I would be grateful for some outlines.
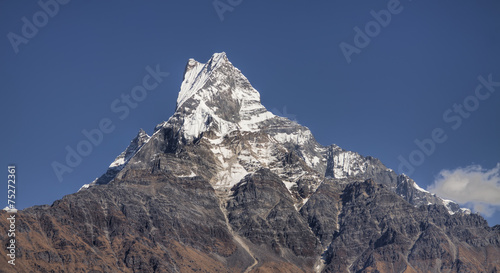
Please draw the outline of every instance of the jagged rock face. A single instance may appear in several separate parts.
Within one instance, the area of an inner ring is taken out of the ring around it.
[[[51,206],[33,207],[19,213],[18,241],[19,255],[16,265],[17,272],[127,272],[176,272],[180,268],[188,268],[224,272],[233,272],[230,267],[205,253],[211,253],[228,260],[233,256],[243,255],[234,242],[228,230],[214,190],[209,183],[199,178],[178,178],[164,173],[157,175],[141,172],[127,173],[124,179],[114,181],[106,185],[96,186],[65,197]],[[11,269],[2,256],[2,269]]]
[[[454,202],[442,199],[422,189],[406,175],[398,175],[375,158],[344,150],[335,145],[325,147],[319,144],[307,128],[287,119],[273,115],[260,102],[260,95],[237,68],[231,64],[224,53],[216,54],[205,64],[189,59],[174,115],[169,120],[158,125],[151,137],[141,130],[124,152],[117,157],[106,173],[74,194],[66,196],[52,205],[29,208],[19,212],[17,272],[493,272],[500,269],[500,227],[490,228],[482,217],[462,209]],[[0,273],[11,269],[7,263],[6,256],[1,256]],[[7,229],[6,221],[0,221],[0,228]],[[0,234],[2,241],[7,242],[6,234]]]
[[[297,263],[305,267],[312,267],[316,261],[316,257],[322,253],[319,243],[309,227],[307,222],[298,212],[294,206],[294,200],[279,177],[266,168],[247,176],[231,189],[232,193],[227,204],[227,213],[229,222],[236,232],[249,240],[263,252],[268,251],[275,255],[270,255],[295,259]],[[304,260],[300,264],[298,260]]]
[[[341,207],[340,198],[341,189],[339,189],[338,185],[332,181],[327,180],[319,187],[300,210],[301,215],[306,219],[311,229],[320,241],[323,249],[326,249],[333,239],[333,234],[339,230],[339,216]]]
[[[102,175],[91,183],[90,184],[86,184],[80,189],[84,189],[94,185],[101,185],[106,184],[113,180],[116,176],[130,160],[142,147],[146,143],[149,141],[150,136],[146,134],[146,132],[141,128],[136,137],[131,141],[129,145],[110,165],[107,171]]]
[[[484,219],[477,215],[459,214],[450,215],[443,206],[437,205],[414,207],[383,185],[377,184],[371,180],[363,182],[357,182],[347,185],[340,196],[339,229],[334,232],[332,241],[326,253],[327,265],[323,271],[328,272],[371,272],[377,270],[381,272],[492,272],[499,267],[499,258],[488,260],[489,255],[496,256],[500,253],[498,247],[498,234],[487,228]],[[465,232],[479,241],[473,243],[456,233],[457,228]],[[483,264],[470,262],[479,257],[489,263]],[[464,260],[469,260],[467,271],[460,263]],[[492,248],[483,248],[488,244]]]
[[[327,151],[327,164],[325,176],[334,178],[347,183],[355,181],[360,181],[368,179],[372,179],[387,186],[393,191],[402,197],[411,204],[418,207],[422,205],[439,204],[444,205],[448,210],[450,214],[458,212],[465,213],[471,213],[466,209],[461,209],[458,204],[450,200],[444,200],[419,187],[416,182],[404,174],[398,175],[393,170],[388,168],[379,160],[370,156],[364,157],[357,153],[351,151],[347,151],[335,145],[331,145]]]

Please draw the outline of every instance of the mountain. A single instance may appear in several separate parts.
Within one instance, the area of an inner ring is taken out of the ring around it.
[[[168,120],[157,125],[151,137],[141,130],[124,152],[118,156],[103,175],[74,194],[68,195],[50,205],[32,207],[18,212],[16,272],[497,272],[500,268],[500,226],[490,227],[482,217],[422,189],[409,176],[395,173],[375,158],[344,150],[336,145],[324,146],[318,143],[308,128],[286,118],[273,115],[260,102],[260,95],[251,85],[248,80],[228,59],[225,53],[216,53],[204,64],[191,59],[187,63],[174,114]],[[0,272],[11,272],[5,254],[0,260]],[[8,237],[3,232],[0,237],[7,244]],[[8,230],[6,222],[1,220],[2,229]]]

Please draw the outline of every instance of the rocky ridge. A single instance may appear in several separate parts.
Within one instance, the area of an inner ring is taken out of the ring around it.
[[[50,206],[31,207],[18,213],[22,219],[19,229],[19,272],[300,272],[496,272],[500,267],[500,228],[489,227],[483,218],[420,188],[413,180],[404,174],[398,175],[375,158],[344,150],[336,145],[323,146],[316,141],[309,129],[285,118],[270,113],[260,102],[260,95],[241,72],[230,63],[225,53],[217,53],[205,64],[190,59],[187,64],[175,111],[170,119],[157,125],[151,137],[141,130],[124,152],[117,157],[105,174],[75,193],[55,202]],[[3,268],[7,268],[5,257],[0,259]]]

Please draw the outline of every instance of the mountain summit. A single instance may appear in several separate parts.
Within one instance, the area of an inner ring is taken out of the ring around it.
[[[414,205],[444,204],[452,214],[458,211],[469,213],[466,209],[461,210],[457,204],[449,200],[443,200],[420,188],[415,182],[405,175],[398,175],[373,157],[364,157],[355,152],[346,151],[335,145],[326,147],[317,143],[309,129],[285,118],[273,115],[261,104],[259,92],[253,88],[247,78],[228,59],[225,52],[214,54],[205,65],[191,58],[187,63],[177,102],[175,113],[169,120],[156,126],[154,136],[154,143],[165,142],[160,138],[166,133],[174,138],[169,138],[168,145],[173,149],[183,147],[187,144],[196,144],[208,149],[214,158],[214,163],[218,168],[207,171],[215,176],[195,172],[200,166],[195,166],[186,173],[186,168],[169,170],[181,176],[190,175],[204,176],[217,188],[223,187],[230,188],[248,174],[263,168],[270,168],[275,173],[280,175],[288,189],[299,199],[299,203],[309,196],[304,193],[300,199],[297,182],[308,176],[309,186],[315,188],[326,178],[332,178],[345,182],[372,178],[385,185]],[[141,130],[130,145],[110,166],[108,172],[94,183],[105,184],[114,178],[150,138]],[[283,150],[294,154],[300,164],[282,166]],[[139,164],[138,168],[145,168],[145,164]],[[235,148],[233,140],[240,144]],[[132,160],[131,165],[135,164],[137,160]],[[160,150],[153,153],[160,154]],[[144,163],[141,157],[139,162]]]
[[[225,53],[216,53],[204,64],[191,59],[187,63],[174,114],[166,121],[157,125],[151,137],[141,130],[126,149],[111,164],[105,174],[76,193],[69,195],[49,206],[37,206],[18,212],[22,220],[19,230],[19,272],[43,271],[64,272],[427,272],[497,272],[500,268],[500,226],[490,228],[482,217],[422,189],[408,176],[396,173],[382,164],[378,159],[342,149],[336,145],[324,146],[316,141],[309,129],[285,118],[273,115],[260,103],[260,95],[251,85],[248,80],[228,59]],[[4,256],[0,264],[8,264]]]
[[[259,123],[275,116],[260,103],[260,94],[251,85],[245,76],[229,62],[225,53],[217,53],[204,65],[192,59],[188,62],[177,101],[176,111],[173,118],[180,118],[181,121],[168,120],[171,122],[178,122],[181,127],[181,133],[185,139],[197,139],[204,132],[210,130],[220,137],[224,136],[233,131],[254,131],[259,130]]]

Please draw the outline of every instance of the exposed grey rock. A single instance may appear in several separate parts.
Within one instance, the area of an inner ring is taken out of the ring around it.
[[[129,145],[114,161],[109,167],[107,171],[100,177],[91,183],[89,186],[106,184],[113,180],[116,176],[123,168],[128,162],[142,147],[150,138],[143,129],[140,129],[136,137],[131,141]]]
[[[463,210],[454,202],[442,199],[422,189],[405,174],[398,175],[375,158],[344,150],[336,145],[324,147],[315,140],[309,129],[285,118],[272,115],[260,102],[260,95],[237,68],[222,54],[215,54],[205,65],[191,59],[187,65],[175,112],[169,120],[157,125],[151,137],[141,130],[122,154],[117,157],[105,174],[76,193],[65,197],[49,206],[38,206],[19,211],[19,272],[386,272],[495,272],[500,270],[500,226],[489,227],[483,217]],[[6,255],[0,258],[0,273],[7,265]],[[0,228],[7,230],[6,222],[1,221]],[[0,238],[7,244],[5,233]]]
[[[227,204],[227,210],[229,222],[237,233],[251,241],[255,246],[267,251],[271,252],[280,257],[285,257],[304,267],[312,267],[317,257],[321,252],[318,241],[306,222],[294,207],[294,200],[278,176],[267,169],[261,169],[255,173],[248,175],[231,189],[232,193]]]

